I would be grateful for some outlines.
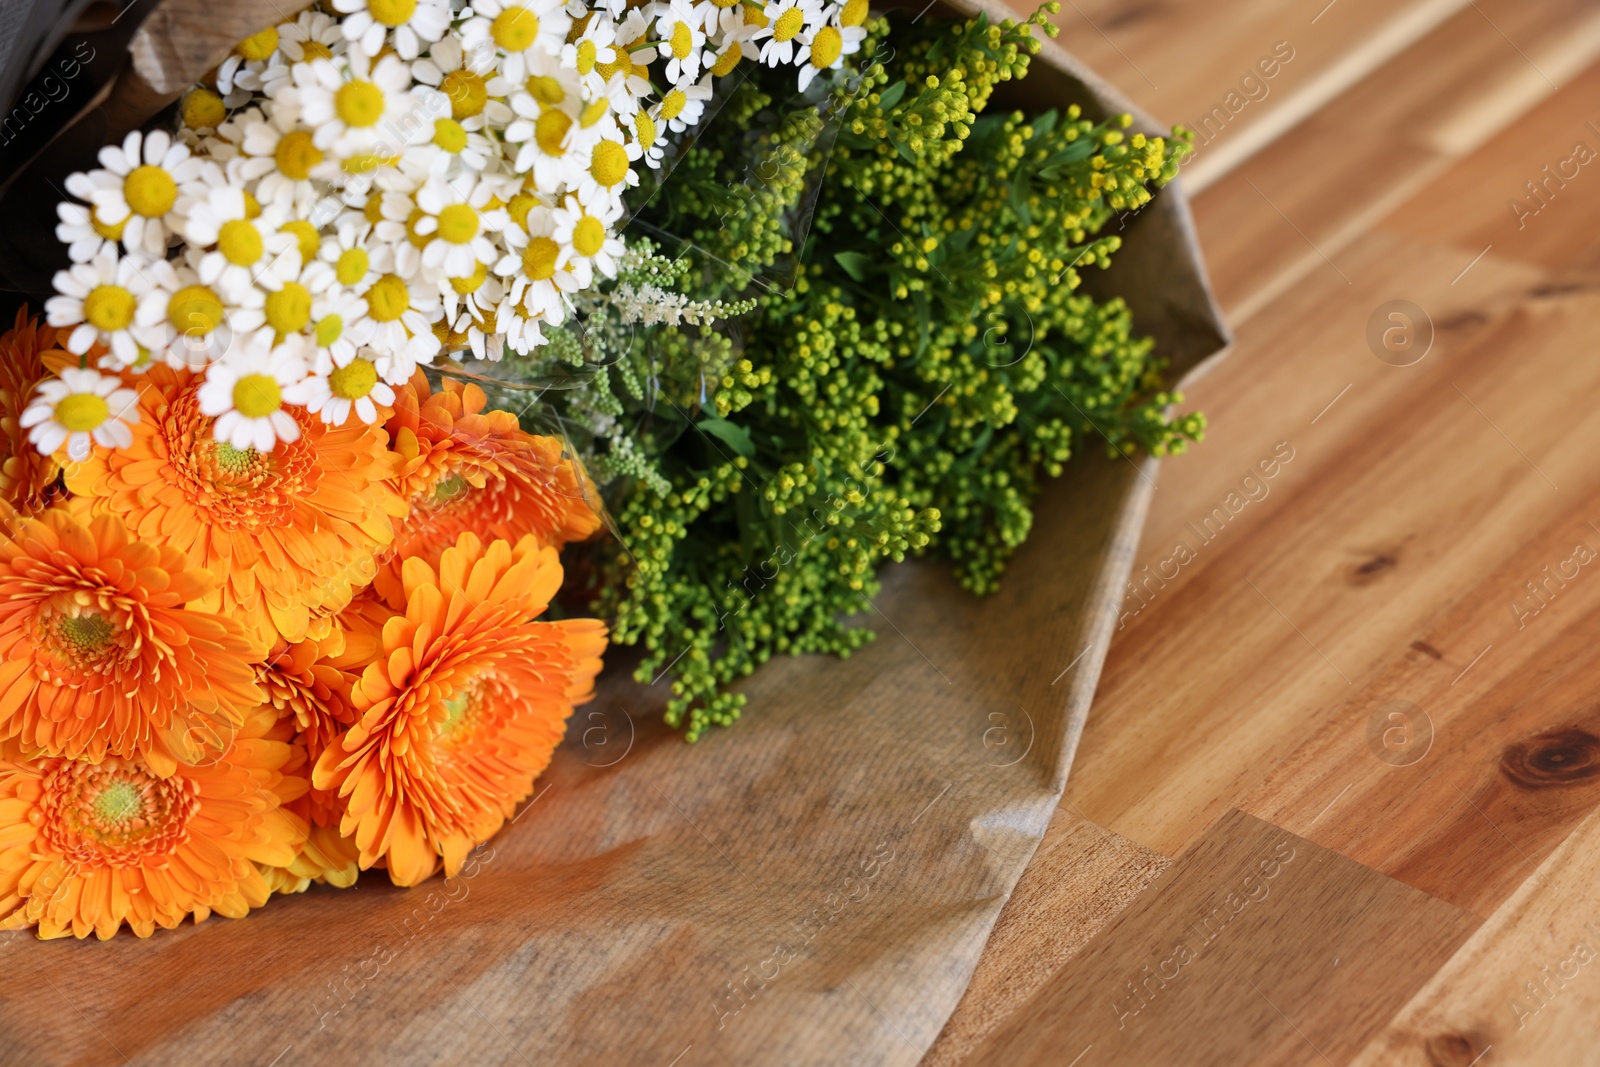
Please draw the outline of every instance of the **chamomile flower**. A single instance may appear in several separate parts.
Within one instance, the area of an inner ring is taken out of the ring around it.
[[[396,398],[392,387],[380,379],[371,350],[364,350],[344,364],[333,368],[324,375],[314,375],[306,381],[304,406],[330,426],[344,425],[353,413],[360,422],[372,425],[380,416],[379,405],[392,406]]]
[[[612,235],[611,228],[620,214],[621,205],[604,194],[587,199],[578,194],[568,194],[563,205],[554,210],[552,239],[566,251],[566,263],[580,261],[609,277],[616,277],[618,259],[625,253],[625,245],[620,238]]]
[[[365,300],[351,290],[335,286],[316,294],[311,310],[312,366],[315,373],[326,374],[335,367],[347,365],[355,356],[359,348],[367,343],[375,330],[375,325],[367,315],[368,309]]]
[[[408,280],[391,271],[382,274],[362,295],[367,305],[366,320],[374,324],[369,344],[390,362],[379,366],[385,380],[397,384],[405,382],[415,370],[418,363],[428,363],[440,349],[431,327],[441,308],[436,286],[419,279]]]
[[[268,286],[250,288],[240,293],[237,307],[232,316],[231,324],[235,330],[245,334],[257,333],[266,344],[277,345],[293,340],[305,347],[310,343],[306,333],[312,322],[315,294],[323,292],[335,285],[333,268],[320,260],[312,260],[294,275],[280,279],[272,278]]]
[[[617,26],[613,20],[601,16],[597,13],[588,19],[580,36],[562,48],[560,59],[562,65],[576,71],[586,92],[595,95],[604,95],[606,78],[597,67],[601,65],[615,63],[617,56],[616,36]]]
[[[278,28],[278,49],[289,63],[311,62],[317,59],[333,59],[347,51],[347,41],[339,21],[324,12],[309,10],[300,13],[294,21],[282,24]]]
[[[511,102],[519,118],[506,127],[503,135],[508,144],[519,145],[513,166],[518,174],[531,173],[539,189],[555,190],[576,180],[580,161],[569,146],[570,135],[577,122],[575,111],[563,102],[545,104],[525,92],[514,95]]]
[[[217,169],[205,194],[188,202],[183,232],[194,249],[215,248],[200,255],[196,266],[201,283],[236,294],[259,282],[269,289],[300,272],[299,242],[295,235],[278,229],[283,220],[281,212],[265,212],[253,218],[243,190],[229,183]]]
[[[639,176],[630,166],[631,161],[638,153],[636,146],[625,144],[620,139],[604,138],[595,142],[582,158],[583,169],[575,190],[587,201],[599,194],[619,198],[625,189],[639,184]]]
[[[524,355],[548,343],[542,332],[542,324],[548,319],[541,313],[529,311],[522,303],[508,301],[503,308],[500,323],[504,330],[504,344],[516,352]]]
[[[500,302],[505,286],[501,279],[491,273],[487,264],[479,261],[471,274],[444,279],[439,286],[446,319],[453,320],[464,311],[472,315],[492,317],[492,311]],[[501,257],[498,251],[495,257],[496,263]]]
[[[538,206],[527,215],[525,237],[518,237],[515,230],[507,234],[514,249],[494,265],[495,273],[510,279],[508,304],[524,309],[530,317],[540,318],[552,325],[559,325],[567,317],[568,295],[584,287],[577,273],[566,268],[567,251],[554,238],[554,214],[548,209]]]
[[[248,98],[248,93],[254,90],[250,85],[235,85],[240,74],[248,71],[252,66],[258,72],[266,67],[276,54],[280,40],[278,27],[267,28],[240,41],[218,67],[216,80],[218,90],[230,107],[237,106]],[[257,83],[255,89],[261,88]]]
[[[752,39],[761,42],[760,57],[763,63],[774,67],[793,63],[797,39],[807,27],[822,22],[822,14],[818,0],[769,0],[763,12],[768,24],[758,29]]]
[[[99,159],[103,169],[69,175],[66,181],[67,191],[94,206],[97,217],[104,226],[123,226],[121,241],[126,250],[159,258],[165,255],[169,234],[175,223],[174,209],[186,186],[200,175],[202,163],[162,130],[144,134],[137,130],[130,132],[120,145],[107,145],[100,150]]]
[[[423,214],[414,227],[417,233],[429,239],[422,251],[422,265],[428,271],[454,277],[470,276],[479,264],[498,260],[498,251],[489,236],[495,226],[505,224],[504,211],[490,211],[488,207],[494,188],[486,181],[471,183],[464,179],[451,183],[433,177],[415,193],[415,202]]]
[[[502,357],[506,339],[499,329],[498,323],[502,313],[500,309],[506,291],[497,279],[490,278],[481,292],[493,291],[496,295],[493,303],[486,302],[482,310],[465,309],[455,318],[452,330],[462,340],[449,354],[459,362],[468,351],[478,360],[499,361]],[[541,333],[538,343],[543,344],[544,340]]]
[[[708,57],[708,70],[714,77],[722,78],[732,73],[741,61],[759,59],[760,49],[753,39],[761,26],[745,19],[745,4],[736,4],[719,12],[717,18],[717,33],[718,51],[714,57]]]
[[[653,169],[659,169],[662,163],[664,153],[659,134],[659,116],[645,110],[640,110],[634,118],[634,136],[633,143],[638,146],[640,160]]]
[[[459,29],[463,42],[469,49],[491,40],[500,55],[499,66],[501,73],[513,83],[519,83],[527,76],[530,59],[535,55],[559,56],[572,22],[559,0],[478,0],[472,6],[473,17],[466,20]]]
[[[278,205],[301,212],[318,196],[312,177],[327,177],[331,168],[325,166],[325,152],[314,143],[312,134],[289,107],[270,106],[264,112],[256,110],[244,125],[240,156],[228,164],[229,177],[246,182],[255,182],[254,195],[262,205]]]
[[[838,69],[842,64],[846,46],[842,31],[829,23],[802,37],[802,45],[794,61],[799,65],[798,89],[803,92],[817,75],[826,70]],[[859,50],[859,41],[849,51]]]
[[[333,267],[338,285],[360,291],[364,290],[376,280],[378,273],[373,267],[369,240],[373,226],[359,215],[352,215],[337,222],[334,232],[323,237],[318,257]]]
[[[449,34],[431,46],[426,57],[417,60],[410,66],[415,82],[442,92],[450,105],[449,117],[471,130],[481,130],[487,125],[502,127],[511,120],[511,112],[504,99],[514,88],[512,83],[499,76],[496,66],[497,53],[492,40],[481,41],[471,50],[454,34]]]
[[[654,27],[658,42],[656,48],[666,59],[666,78],[674,85],[694,82],[699,76],[706,43],[703,12],[696,10],[690,0],[671,0],[658,17]]]
[[[104,252],[115,256],[120,250],[120,243],[125,223],[109,226],[101,222],[93,207],[69,201],[64,201],[57,204],[58,224],[55,231],[58,239],[68,246],[68,256],[76,263],[88,262]]]
[[[442,117],[433,120],[434,135],[427,145],[408,149],[399,163],[400,170],[415,184],[420,185],[431,175],[452,179],[464,173],[481,174],[500,169],[500,142],[496,139],[468,129],[454,118]]]
[[[415,134],[409,132],[426,125],[416,119],[417,101],[411,90],[412,82],[408,66],[394,54],[373,62],[359,49],[351,49],[343,58],[347,67],[343,70],[327,59],[294,66],[302,122],[313,131],[314,145],[340,159],[367,153],[393,151]]]
[[[451,14],[449,0],[331,0],[331,7],[345,15],[341,29],[347,40],[357,43],[369,55],[378,54],[388,36],[398,56],[412,61],[421,53],[424,42],[437,42],[450,26]]]
[[[696,85],[675,88],[666,93],[653,111],[658,119],[674,132],[680,132],[700,123],[713,92],[709,76]]]
[[[605,81],[605,94],[612,102],[613,108],[624,114],[632,114],[642,100],[653,92],[650,80],[649,64],[657,58],[658,48],[649,39],[649,22],[642,9],[634,8],[615,30],[615,61],[598,63],[595,68]],[[623,104],[625,96],[632,103]]]
[[[125,386],[119,377],[104,375],[94,370],[68,367],[61,370],[59,376],[41,381],[33,398],[19,419],[20,426],[29,430],[28,439],[44,454],[53,455],[65,444],[69,459],[79,463],[88,459],[95,444],[108,448],[125,448],[132,444],[131,424],[139,422],[138,394]]]
[[[126,366],[139,360],[141,343],[151,339],[161,316],[161,301],[146,270],[150,265],[131,255],[120,259],[104,251],[88,262],[76,264],[69,270],[57,272],[52,281],[57,294],[44,303],[48,324],[61,329],[72,328],[64,344],[68,351],[80,356],[96,344],[105,344],[118,364]]]
[[[219,361],[210,366],[196,396],[201,414],[214,418],[214,438],[240,450],[271,451],[279,440],[292,442],[300,437],[300,426],[285,408],[286,404],[304,405],[308,394],[305,365],[297,353],[287,347],[272,348],[258,341],[236,347]]]
[[[151,273],[162,314],[153,344],[148,345],[156,357],[174,368],[201,368],[221,357],[232,346],[234,335],[230,318],[239,305],[218,288],[202,283],[193,267],[182,259],[174,262],[161,261],[155,264]]]

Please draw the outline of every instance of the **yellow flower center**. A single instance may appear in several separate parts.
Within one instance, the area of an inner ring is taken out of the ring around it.
[[[629,163],[625,148],[619,142],[608,140],[601,140],[595,146],[592,153],[589,172],[596,182],[607,188],[617,185],[625,180],[629,172]]]
[[[641,147],[647,149],[653,146],[657,137],[658,131],[655,123],[645,111],[641,110],[636,115],[636,138]]]
[[[335,396],[350,400],[356,400],[368,396],[376,385],[378,378],[375,366],[370,360],[358,357],[343,367],[336,368],[328,377],[330,389]]]
[[[452,289],[459,295],[467,295],[476,291],[484,284],[487,278],[487,266],[479,261],[475,266],[474,272],[468,277],[449,278]]]
[[[226,118],[226,108],[220,96],[213,91],[204,87],[197,87],[185,96],[181,110],[184,126],[193,129],[215,128]]]
[[[408,217],[406,223],[407,238],[413,246],[420,249],[425,247],[433,239],[431,234],[426,235],[419,233],[416,227],[427,214],[419,207],[414,207]]]
[[[277,48],[279,39],[276,27],[269,27],[240,41],[235,47],[235,51],[246,60],[261,62],[268,59]]]
[[[681,21],[674,24],[669,41],[669,46],[672,54],[676,59],[681,60],[688,58],[693,48],[693,35],[689,26]]]
[[[580,114],[579,125],[585,129],[590,128],[605,118],[610,109],[610,101],[602,97],[587,105]]]
[[[54,420],[70,432],[90,432],[102,425],[110,416],[108,403],[103,397],[89,393],[74,393],[65,397],[54,407]]]
[[[308,288],[296,282],[287,282],[278,291],[268,293],[264,302],[265,320],[276,332],[281,340],[283,336],[299,333],[310,320],[312,298]]]
[[[726,9],[731,8],[741,0],[712,0],[713,6],[720,9]]]
[[[106,240],[117,241],[121,239],[126,224],[126,220],[113,226],[107,224],[100,220],[94,208],[90,207],[89,223],[94,232]]]
[[[666,120],[677,118],[685,108],[687,102],[687,98],[684,92],[678,89],[673,89],[662,97],[660,108],[661,117]]]
[[[847,0],[840,16],[840,21],[843,26],[852,27],[863,25],[868,17],[870,0]]]
[[[377,280],[365,294],[371,318],[378,322],[389,322],[399,320],[410,304],[409,290],[404,280],[393,274],[385,274]]]
[[[572,240],[574,249],[582,256],[592,257],[598,253],[603,246],[606,236],[604,225],[596,218],[585,215],[575,224]]]
[[[260,454],[253,448],[239,449],[226,442],[219,442],[215,445],[213,456],[216,463],[222,470],[230,474],[242,474],[249,471]]]
[[[91,809],[96,820],[106,823],[126,823],[144,810],[143,795],[139,789],[125,779],[109,783],[91,802]]]
[[[804,17],[801,11],[797,8],[792,8],[778,17],[773,26],[773,40],[777,42],[785,42],[790,40],[798,34],[803,27]]]
[[[344,286],[353,286],[365,277],[369,269],[369,256],[363,248],[351,248],[341,253],[336,263],[335,271],[337,280]]]
[[[78,652],[98,652],[106,647],[117,630],[116,624],[98,613],[91,612],[81,615],[60,617],[57,623],[56,632],[61,642]]]
[[[384,114],[384,98],[381,89],[373,83],[364,81],[352,81],[340,87],[335,94],[335,109],[339,118],[348,126],[363,128],[377,124]]]
[[[381,195],[371,195],[363,207],[363,214],[367,221],[374,225],[382,221],[383,217],[381,212],[382,202]]]
[[[218,249],[230,263],[241,266],[249,266],[259,261],[263,253],[263,243],[259,232],[253,223],[243,220],[232,220],[223,224],[220,229],[217,244]]]
[[[133,169],[124,180],[123,187],[124,198],[133,212],[148,218],[159,217],[166,214],[174,205],[177,195],[177,186],[172,177],[159,166],[143,165]]]
[[[369,0],[368,9],[375,21],[390,28],[401,26],[411,18],[417,7],[416,0]]]
[[[437,480],[433,488],[430,502],[434,504],[446,504],[458,498],[467,492],[471,487],[470,483],[458,472],[453,472]]]
[[[445,241],[454,244],[463,244],[469,242],[477,235],[480,223],[478,214],[471,206],[464,204],[452,204],[442,209],[437,217],[438,235]]]
[[[180,774],[164,780],[154,777],[137,762],[109,757],[98,765],[80,761],[59,761],[42,783],[40,833],[53,851],[73,857],[70,863],[82,863],[89,867],[129,867],[149,863],[165,865],[166,859],[188,835],[187,821],[199,810],[196,786]]]
[[[308,262],[315,257],[320,246],[320,236],[315,226],[304,220],[289,220],[278,228],[280,232],[289,233],[295,237],[302,260]]]
[[[743,10],[744,23],[750,26],[765,27],[769,25],[770,21],[762,8],[753,3],[744,5]]]
[[[233,405],[238,412],[248,418],[260,418],[268,416],[279,410],[282,403],[280,386],[274,377],[264,374],[251,374],[240,377],[233,390]]]
[[[537,281],[548,280],[554,276],[561,247],[552,239],[547,237],[535,237],[530,240],[522,255],[523,268],[526,275],[530,280]]]
[[[511,6],[504,9],[492,22],[491,35],[497,45],[507,53],[523,52],[531,46],[539,33],[540,20],[531,10],[520,6]]]
[[[124,329],[132,323],[136,308],[136,299],[130,291],[118,285],[97,285],[84,300],[84,320],[102,331],[112,332]]]
[[[329,314],[317,322],[315,329],[315,338],[318,345],[325,348],[334,344],[342,336],[342,317],[337,314]]]
[[[308,62],[318,59],[332,59],[333,53],[327,45],[319,41],[307,40],[301,44],[302,62]]]
[[[519,192],[512,197],[507,207],[509,217],[515,224],[526,231],[527,227],[527,218],[532,209],[540,203],[538,196],[527,193]]]
[[[592,40],[585,39],[578,42],[576,49],[576,68],[580,75],[586,75],[593,71],[596,62],[598,48]]]
[[[311,132],[296,129],[282,137],[274,153],[275,162],[280,172],[290,179],[298,181],[308,179],[313,168],[324,160],[324,153],[314,145]]]
[[[467,147],[468,138],[466,130],[454,119],[443,118],[435,120],[435,132],[432,143],[451,154],[458,154]]]
[[[256,197],[250,191],[244,191],[243,195],[244,203],[244,217],[247,219],[253,219],[257,217],[261,214],[261,207]]]
[[[482,76],[467,70],[457,70],[448,74],[441,83],[441,89],[451,100],[452,117],[457,120],[478,115],[483,111],[488,99],[486,81]]]
[[[735,69],[742,58],[742,49],[735,43],[729,43],[718,57],[710,69],[714,77],[725,77]]]
[[[535,139],[541,149],[549,156],[561,156],[565,151],[563,144],[574,121],[564,112],[553,108],[542,112],[535,124]]]
[[[818,69],[826,69],[839,59],[842,52],[842,35],[836,27],[826,26],[817,32],[812,44],[811,65]]]
[[[525,87],[531,96],[543,106],[550,107],[564,102],[566,94],[559,80],[553,76],[541,75],[533,75],[526,80]]]
[[[224,308],[219,298],[208,286],[192,285],[180,289],[168,300],[167,315],[169,323],[182,333],[192,335],[205,335],[214,330],[223,320]]]

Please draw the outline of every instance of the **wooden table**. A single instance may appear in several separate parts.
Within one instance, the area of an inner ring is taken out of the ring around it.
[[[1216,0],[1203,3],[1065,0],[1062,42],[1162,120],[1212,125],[1185,179],[1219,295],[1239,338],[1234,352],[1188,396],[1212,421],[1205,444],[1165,465],[1124,615],[1057,818],[1004,912],[969,991],[927,1064],[1600,1064],[1600,377],[1600,10],[1589,0]],[[1273,50],[1294,52],[1269,81],[1255,72]]]

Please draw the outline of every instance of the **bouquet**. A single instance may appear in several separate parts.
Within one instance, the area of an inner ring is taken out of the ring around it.
[[[247,39],[155,129],[133,132],[68,181],[57,232],[71,257],[38,324],[23,314],[3,342],[4,512],[0,613],[0,926],[84,938],[247,912],[275,893],[349,884],[375,867],[407,887],[461,864],[516,813],[593,684],[609,639],[641,647],[639,678],[674,676],[667,720],[694,738],[740,714],[729,684],[777,652],[849,652],[873,633],[848,617],[871,612],[877,566],[912,552],[944,552],[973,591],[989,591],[1031,522],[1030,498],[1091,433],[1113,450],[1179,451],[1204,425],[1196,414],[1174,419],[1156,360],[1120,302],[1079,294],[1079,269],[1106,263],[1120,239],[1097,232],[1173,178],[1187,140],[1124,136],[1127,118],[982,113],[999,84],[1024,74],[1047,10],[1024,22],[869,19],[865,0],[656,0],[642,5],[544,0],[330,0]]]

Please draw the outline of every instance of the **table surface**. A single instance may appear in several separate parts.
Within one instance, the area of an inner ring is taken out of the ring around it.
[[[1216,289],[1238,338],[1233,353],[1188,393],[1211,422],[1204,445],[1164,464],[1123,617],[1057,817],[1002,916],[968,992],[926,1064],[1288,1063],[1457,1065],[1600,1063],[1600,814],[1600,704],[1593,685],[1600,604],[1600,345],[1600,8],[1585,0],[1065,0],[1060,41],[1161,121],[1210,125],[1185,178]]]

